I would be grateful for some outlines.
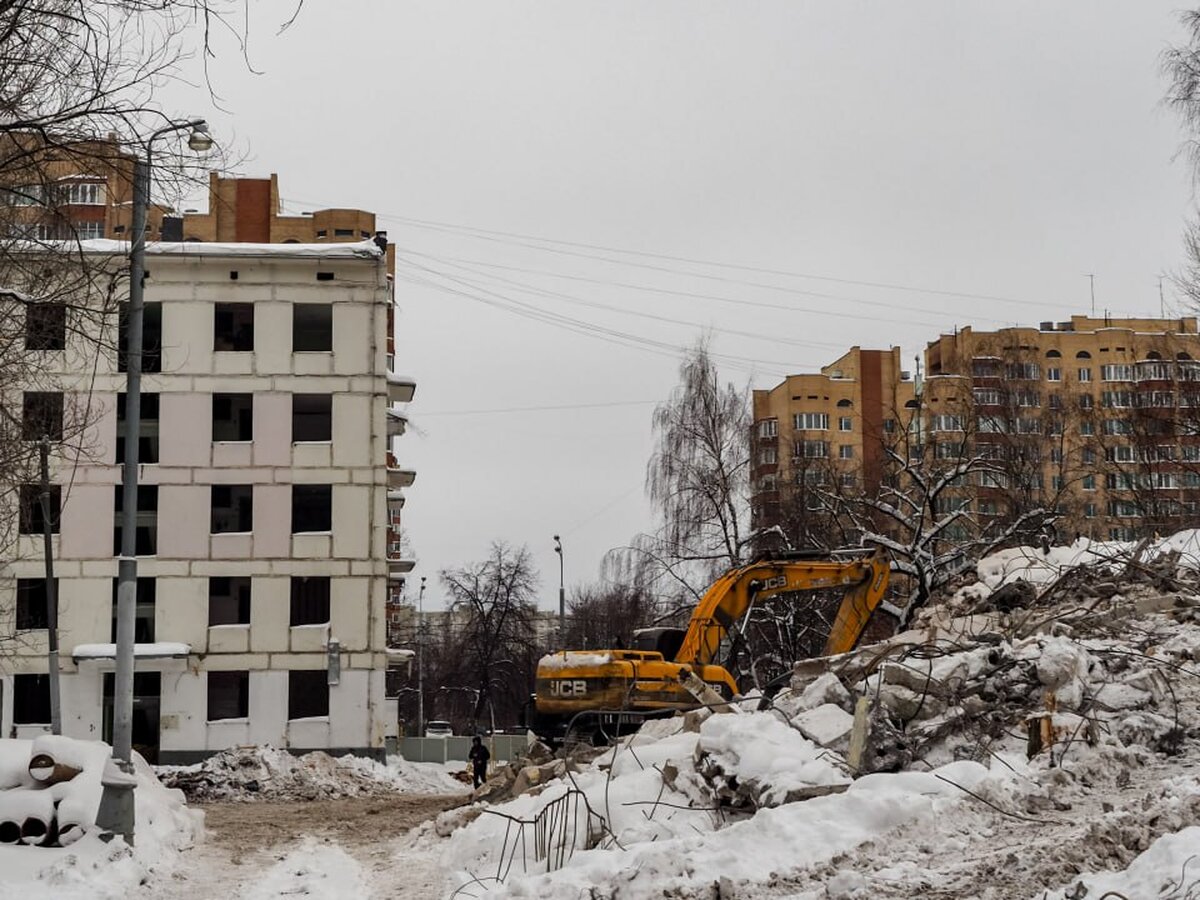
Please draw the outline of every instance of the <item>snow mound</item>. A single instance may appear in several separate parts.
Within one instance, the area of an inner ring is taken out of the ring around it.
[[[440,766],[394,759],[387,766],[366,758],[349,755],[336,758],[322,751],[308,752],[301,756],[270,746],[252,746],[227,749],[198,764],[178,767],[159,767],[159,776],[166,785],[180,789],[192,801],[310,800],[383,795],[402,792],[415,793],[462,793],[464,786]]]
[[[1192,897],[1200,890],[1200,826],[1192,826],[1158,838],[1123,871],[1088,874],[1074,881],[1071,886],[1051,893],[1039,892],[1037,900],[1066,900],[1073,897],[1122,897],[1128,900],[1156,900]]]

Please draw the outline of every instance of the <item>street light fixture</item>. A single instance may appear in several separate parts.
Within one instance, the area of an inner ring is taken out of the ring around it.
[[[564,570],[564,561],[563,550],[560,536],[556,534],[553,538],[555,542],[555,551],[558,556],[560,565],[559,610],[559,642],[563,643],[565,632],[565,593]]]
[[[132,722],[136,603],[137,555],[136,540],[144,302],[144,267],[146,222],[150,201],[152,144],[158,137],[189,130],[188,146],[199,153],[211,149],[213,142],[203,118],[169,124],[153,132],[144,143],[144,157],[136,159],[134,171],[129,301],[126,349],[127,376],[122,485],[121,541],[118,571],[117,623],[113,709],[113,755],[118,767],[128,774],[132,774]],[[131,790],[117,790],[112,798],[112,827],[131,841],[134,828],[134,804]]]

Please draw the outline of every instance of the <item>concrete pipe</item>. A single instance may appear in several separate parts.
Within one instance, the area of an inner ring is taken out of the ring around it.
[[[74,843],[83,837],[85,833],[85,829],[77,823],[60,823],[58,833],[58,845],[62,847],[67,847]]]
[[[47,786],[70,780],[80,774],[81,770],[74,766],[57,762],[50,754],[41,753],[33,756],[30,761],[28,769],[30,776],[36,781],[43,785]]]
[[[20,841],[24,844],[34,846],[44,845],[48,844],[51,838],[51,830],[50,823],[39,817],[29,816],[22,823],[20,827]]]
[[[0,844],[15,844],[20,842],[21,834],[21,826],[19,822],[8,820],[0,821]]]

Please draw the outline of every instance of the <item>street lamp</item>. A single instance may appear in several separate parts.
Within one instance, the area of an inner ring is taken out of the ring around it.
[[[422,575],[418,598],[417,654],[418,670],[418,737],[424,737],[424,711],[423,668],[424,628],[423,611],[423,598],[426,588],[426,577]]]
[[[565,632],[565,597],[564,564],[563,550],[560,536],[556,534],[553,538],[555,542],[555,551],[558,556],[560,565],[559,610],[559,642],[563,643]]]
[[[118,567],[117,623],[113,709],[113,756],[119,768],[132,775],[132,724],[137,562],[136,542],[144,298],[144,267],[146,220],[150,201],[152,144],[158,137],[189,130],[188,147],[197,152],[209,151],[213,143],[204,119],[196,119],[185,122],[170,123],[153,132],[144,143],[144,157],[136,160],[134,170],[129,301],[126,349],[127,384],[126,389],[122,486],[121,543]],[[132,791],[126,790],[113,797],[116,830],[132,839],[134,816]]]

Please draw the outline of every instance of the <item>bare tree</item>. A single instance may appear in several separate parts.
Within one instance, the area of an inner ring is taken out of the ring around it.
[[[533,622],[538,574],[527,548],[514,549],[498,541],[493,544],[486,559],[441,572],[440,577],[451,600],[451,618],[457,617],[463,624],[455,642],[460,684],[452,685],[449,672],[444,687],[461,687],[471,695],[471,723],[477,723],[489,709],[502,708],[506,716],[514,709],[519,709],[531,690],[534,669],[538,655]]]
[[[624,648],[631,646],[635,630],[656,624],[659,612],[658,605],[646,591],[635,585],[601,583],[579,588],[568,602],[567,623],[564,646],[574,648]]]
[[[1185,154],[1191,164],[1194,178],[1200,175],[1200,10],[1181,11],[1180,19],[1186,33],[1184,43],[1167,48],[1162,57],[1162,70],[1168,81],[1168,87],[1164,100],[1165,104],[1179,116],[1185,135],[1181,153]],[[1175,281],[1194,306],[1200,305],[1200,223],[1194,216],[1184,235],[1185,261],[1184,269],[1176,276]]]

